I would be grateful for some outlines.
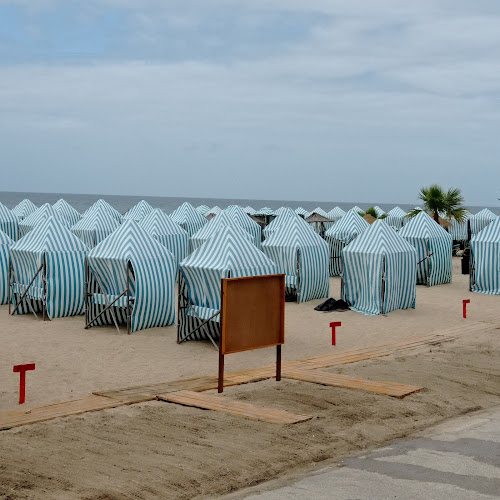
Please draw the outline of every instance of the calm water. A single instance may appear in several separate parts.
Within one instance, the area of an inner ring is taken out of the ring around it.
[[[255,210],[266,206],[272,209],[276,209],[282,206],[289,206],[293,208],[300,206],[307,210],[311,210],[319,206],[328,212],[337,205],[345,211],[356,205],[363,209],[376,205],[380,206],[384,211],[388,211],[398,204],[405,212],[415,206],[410,204],[403,204],[371,202],[332,202],[277,200],[220,199],[216,198],[188,198],[166,197],[102,195],[55,193],[42,193],[0,192],[0,202],[11,209],[24,198],[28,198],[38,206],[47,203],[53,204],[62,197],[81,213],[101,197],[123,214],[143,198],[155,208],[160,208],[169,214],[186,200],[196,207],[203,204],[212,207],[216,205],[222,208],[235,204],[245,207],[250,204]],[[473,214],[486,207],[477,207],[469,206],[469,209]],[[495,207],[487,207],[500,216],[500,206]]]

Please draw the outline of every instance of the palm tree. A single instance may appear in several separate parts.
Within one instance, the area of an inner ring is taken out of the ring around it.
[[[359,215],[363,217],[365,215],[370,215],[374,217],[376,219],[383,219],[387,217],[387,214],[383,214],[380,216],[377,215],[377,212],[374,207],[369,207],[363,212],[364,211],[359,212]]]
[[[435,221],[439,223],[439,214],[442,213],[449,220],[454,219],[458,222],[463,222],[467,214],[467,209],[463,204],[464,198],[459,188],[449,188],[447,192],[440,185],[434,184],[430,186],[421,188],[418,198],[423,202],[425,211],[432,215]],[[416,209],[409,212],[408,217],[413,217],[421,211]]]

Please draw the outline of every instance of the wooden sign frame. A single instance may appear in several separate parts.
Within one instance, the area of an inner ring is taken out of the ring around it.
[[[281,380],[281,347],[284,343],[285,291],[285,274],[277,274],[251,277],[233,278],[226,278],[221,280],[220,336],[219,343],[219,364],[218,393],[223,392],[224,369],[224,355],[262,348],[276,346],[277,350],[276,361],[276,380]]]

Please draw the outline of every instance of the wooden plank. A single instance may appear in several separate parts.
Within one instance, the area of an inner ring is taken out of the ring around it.
[[[190,391],[181,391],[165,394],[161,394],[156,397],[160,400],[209,410],[222,412],[260,421],[277,424],[293,424],[306,421],[314,418],[309,415],[299,415],[283,410],[273,409],[255,406],[251,404],[229,399],[223,396],[209,394]]]
[[[296,369],[284,371],[283,377],[286,378],[342,388],[362,390],[368,392],[399,398],[402,398],[408,395],[424,389],[420,387],[397,383],[382,381],[374,381],[330,373],[318,370],[304,370]]]

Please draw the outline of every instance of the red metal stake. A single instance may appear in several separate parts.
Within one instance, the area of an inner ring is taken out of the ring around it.
[[[341,322],[333,322],[329,324],[332,329],[332,346],[335,346],[336,344],[336,327],[340,327],[341,326]]]
[[[13,368],[13,372],[17,372],[20,373],[20,387],[19,404],[23,404],[25,401],[25,389],[26,371],[35,370],[35,364],[34,363],[30,364],[15,365]]]
[[[463,318],[466,318],[467,316],[467,304],[470,303],[470,299],[464,299],[463,302]]]

